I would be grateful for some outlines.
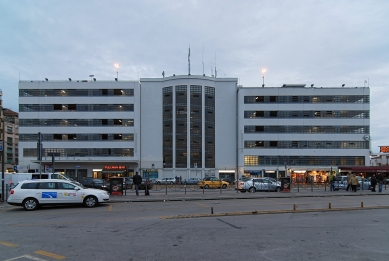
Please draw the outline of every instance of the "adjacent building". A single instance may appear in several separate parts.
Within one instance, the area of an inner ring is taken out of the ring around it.
[[[317,181],[325,180],[327,173],[341,165],[365,166],[370,164],[370,93],[368,87],[307,87],[303,85],[286,85],[279,87],[245,87],[237,85],[237,78],[220,78],[191,75],[173,76],[164,78],[142,78],[138,81],[99,81],[93,80],[71,81],[23,81],[19,82],[20,154],[20,165],[24,171],[54,171],[61,171],[75,178],[89,177],[108,178],[114,176],[131,176],[138,170],[144,177],[155,178],[181,176],[183,180],[193,177],[215,176],[232,180],[244,175],[282,177],[291,176],[295,179],[303,179],[309,175]],[[37,155],[37,143],[38,133],[42,134],[43,142],[41,169]]]

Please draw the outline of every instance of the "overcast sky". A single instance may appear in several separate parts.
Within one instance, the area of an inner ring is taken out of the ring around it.
[[[217,77],[236,77],[244,87],[256,87],[262,84],[261,68],[266,68],[265,83],[267,87],[278,87],[285,83],[315,84],[315,87],[339,87],[344,84],[348,87],[363,87],[369,81],[371,97],[371,122],[372,152],[379,152],[379,146],[389,145],[387,134],[389,124],[387,115],[389,74],[389,0],[325,0],[321,1],[307,0],[239,0],[191,0],[93,0],[48,0],[22,1],[0,0],[0,87],[3,92],[4,107],[18,111],[18,80],[66,80],[70,77],[75,80],[89,79],[89,75],[93,74],[97,80],[113,80],[116,76],[115,62],[120,64],[119,80],[135,80],[145,77],[160,77],[163,70],[167,76],[188,74],[188,46],[191,51],[191,75],[201,75],[203,71],[207,75],[211,75],[217,66]]]

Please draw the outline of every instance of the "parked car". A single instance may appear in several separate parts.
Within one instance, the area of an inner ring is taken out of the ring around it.
[[[225,181],[219,179],[215,177],[207,177],[198,182],[198,187],[202,189],[205,188],[205,189],[212,188],[222,188],[224,189],[228,187],[229,183]]]
[[[176,179],[174,178],[164,178],[160,179],[157,179],[156,182],[158,184],[174,184],[176,183]]]
[[[268,178],[253,178],[249,179],[243,180],[238,183],[237,190],[243,193],[247,192],[253,193],[257,191],[274,191],[279,192],[281,189],[281,182],[277,181],[275,181],[275,182]]]
[[[190,185],[197,185],[201,179],[199,178],[190,178],[184,182],[187,184]]]
[[[144,190],[145,188],[145,184],[147,183],[147,179],[149,183],[148,185],[148,189],[152,189],[153,185],[153,184],[152,180],[142,177],[142,181],[139,187],[140,190]],[[126,178],[125,179],[126,189],[131,189],[135,188],[134,186],[132,177],[128,177]]]
[[[347,178],[347,176],[337,176],[335,177],[334,186],[335,190],[346,190],[348,185]],[[361,189],[363,186],[363,190],[369,190],[370,188],[370,181],[369,179],[365,179],[359,176],[358,177],[359,181],[359,185],[357,188],[357,189]]]
[[[99,189],[87,188],[72,181],[56,179],[51,179],[49,180],[27,180],[19,182],[14,188],[10,190],[9,196],[6,202],[11,205],[22,206],[26,210],[36,210],[39,206],[46,205],[75,204],[82,204],[86,207],[94,207],[100,203],[107,202],[110,200],[108,192]]]
[[[109,187],[110,187],[109,183],[102,179],[95,178],[91,178],[87,177],[88,178],[83,178],[80,182],[84,187],[89,188],[101,189],[107,191],[109,191]]]

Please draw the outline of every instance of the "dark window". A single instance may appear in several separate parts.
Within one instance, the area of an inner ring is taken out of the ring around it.
[[[77,139],[76,134],[68,134],[68,140],[73,140]]]
[[[278,141],[270,141],[269,144],[270,147],[277,147]]]
[[[278,113],[278,111],[271,111],[269,112],[270,116],[271,117],[277,117]]]
[[[54,110],[62,110],[62,104],[54,104]]]
[[[72,110],[75,111],[77,109],[76,104],[68,104],[68,110]]]
[[[62,140],[62,134],[54,134],[53,137],[54,135],[53,139],[56,140]]]
[[[102,95],[108,95],[108,89],[102,89],[101,92],[102,90]]]
[[[21,189],[35,189],[37,184],[40,184],[38,183],[25,183],[21,185]]]
[[[264,126],[255,126],[255,131],[258,132],[263,132],[264,130]]]
[[[114,95],[123,95],[123,91],[120,89],[114,89]]]

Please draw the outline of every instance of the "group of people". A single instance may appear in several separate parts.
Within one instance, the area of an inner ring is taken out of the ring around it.
[[[384,177],[383,176],[379,171],[376,176],[375,173],[371,178],[371,190],[372,192],[376,192],[376,186],[378,182],[378,188],[379,192],[382,192],[383,185],[384,181]]]
[[[376,187],[378,183],[378,188],[379,192],[382,192],[383,185],[384,181],[384,179],[383,175],[379,172],[377,174],[373,174],[371,178],[370,184],[370,188],[372,192],[376,192]],[[352,192],[356,192],[359,185],[359,180],[355,173],[351,173],[351,171],[349,171],[347,175],[347,186],[346,191],[348,191],[351,189]],[[335,190],[335,176],[332,172],[329,177],[330,185],[330,190],[333,191]]]
[[[351,173],[350,170],[347,175],[347,186],[346,191],[349,191],[350,187],[352,192],[356,192],[359,184],[359,180],[355,173]]]

